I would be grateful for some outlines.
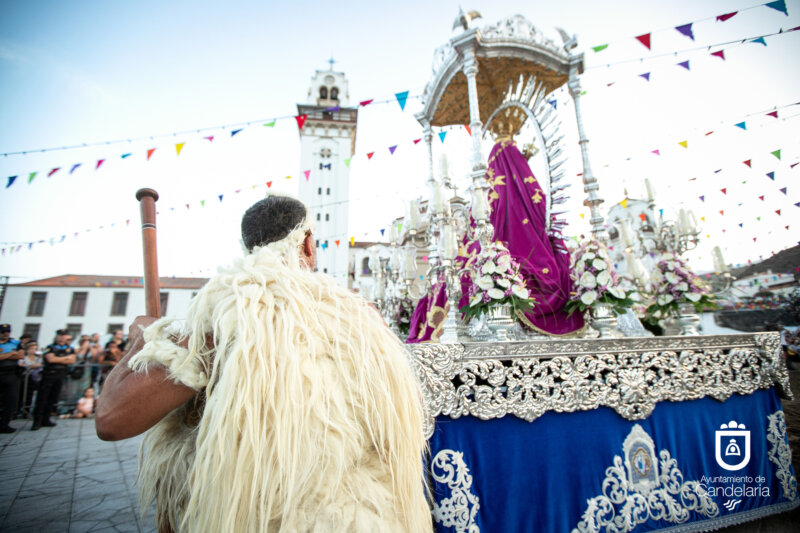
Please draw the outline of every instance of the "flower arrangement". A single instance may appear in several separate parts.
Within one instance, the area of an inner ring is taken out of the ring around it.
[[[645,321],[656,324],[660,319],[679,315],[679,305],[684,304],[690,304],[700,313],[705,307],[716,308],[716,304],[706,285],[701,282],[688,268],[683,260],[676,254],[670,259],[657,262],[656,285],[654,297],[655,301],[646,309]]]
[[[536,302],[531,298],[520,273],[517,261],[512,258],[508,250],[500,241],[491,243],[477,257],[474,268],[473,282],[469,290],[469,303],[460,308],[465,320],[476,317],[489,312],[490,308],[508,304],[512,306],[514,313],[528,311]]]
[[[411,317],[414,309],[414,304],[410,297],[399,298],[394,307],[393,320],[399,330],[405,337],[409,333]]]
[[[598,303],[606,303],[612,306],[616,314],[621,314],[634,303],[630,292],[626,292],[620,285],[620,279],[611,267],[612,263],[605,248],[596,241],[591,240],[579,247],[573,255],[574,262],[572,270],[572,277],[574,282],[573,297],[565,306],[565,310],[571,314],[577,310],[583,312]]]

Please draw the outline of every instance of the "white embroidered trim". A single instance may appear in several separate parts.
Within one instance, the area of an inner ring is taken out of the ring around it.
[[[768,416],[767,440],[770,444],[768,455],[769,460],[776,465],[776,476],[780,482],[783,497],[790,501],[798,500],[798,491],[797,482],[791,471],[791,450],[787,438],[785,416],[782,410],[779,410]]]
[[[480,533],[480,529],[475,522],[475,516],[480,506],[478,497],[471,492],[472,480],[469,470],[463,458],[463,453],[448,449],[438,451],[431,464],[431,474],[434,480],[448,486],[451,492],[451,497],[442,499],[434,504],[432,513],[435,521],[446,527],[455,527],[455,533]]]
[[[196,390],[204,388],[208,382],[208,375],[203,361],[198,357],[191,357],[189,350],[175,344],[172,339],[175,334],[176,323],[174,319],[163,318],[158,320],[143,330],[145,345],[143,349],[129,360],[128,365],[131,370],[138,373],[146,373],[149,363],[154,362],[167,368],[169,377],[174,380]]]
[[[686,522],[690,516],[689,510],[708,517],[716,517],[719,513],[719,507],[705,492],[697,481],[683,481],[683,475],[677,466],[677,462],[666,449],[659,452],[659,469],[655,470],[655,464],[651,465],[657,473],[655,483],[636,484],[629,481],[641,476],[632,471],[633,465],[626,454],[631,450],[636,458],[637,447],[626,451],[625,465],[621,456],[615,456],[611,467],[606,469],[606,476],[602,483],[603,494],[587,500],[587,508],[573,533],[588,533],[602,530],[620,533],[632,531],[637,526],[650,520],[662,520],[678,524]],[[636,423],[626,439],[626,444],[635,441],[640,447],[644,456],[654,457],[651,437]]]

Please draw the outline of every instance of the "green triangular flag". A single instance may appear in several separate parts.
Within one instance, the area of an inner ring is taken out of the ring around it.
[[[346,166],[349,167],[350,163],[352,158],[348,158],[344,160]]]
[[[38,172],[35,171],[30,173],[28,179],[28,183],[31,183],[37,174]]]
[[[592,47],[592,50],[595,52],[599,52],[605,49],[609,46],[608,44],[605,44],[601,45]]]
[[[201,205],[203,208],[205,204],[205,200],[201,200]]]
[[[267,127],[274,127],[275,123],[275,120],[271,121],[273,122],[265,123],[264,126]]]
[[[779,150],[772,151],[771,154],[774,155],[779,161],[781,158],[781,149],[777,149]]]

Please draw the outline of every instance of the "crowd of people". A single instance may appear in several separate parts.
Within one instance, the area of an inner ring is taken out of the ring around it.
[[[29,335],[23,334],[18,340],[11,337],[11,325],[0,323],[0,400],[2,404],[2,414],[0,418],[0,433],[12,433],[17,430],[10,423],[15,418],[33,418],[32,431],[57,425],[50,417],[59,413],[63,417],[92,418],[95,406],[95,391],[100,391],[106,377],[117,362],[121,360],[126,343],[122,330],[115,330],[110,339],[103,346],[100,334],[83,335],[75,342],[67,329],[56,330],[54,341],[41,350],[38,342]]]

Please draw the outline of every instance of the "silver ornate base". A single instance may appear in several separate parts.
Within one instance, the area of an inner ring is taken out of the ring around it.
[[[509,335],[510,331],[514,328],[515,324],[512,305],[502,305],[490,308],[488,315],[487,325],[492,334],[492,340],[499,342],[507,342],[513,340]]]
[[[599,332],[599,338],[619,338],[624,336],[623,332],[619,330],[616,315],[613,308],[610,304],[600,302],[594,304],[590,310],[590,321],[593,328]]]

